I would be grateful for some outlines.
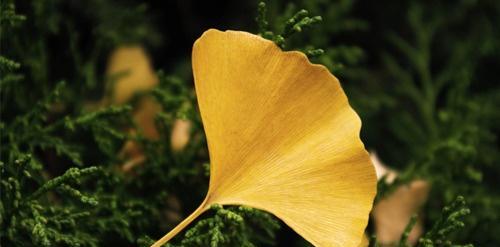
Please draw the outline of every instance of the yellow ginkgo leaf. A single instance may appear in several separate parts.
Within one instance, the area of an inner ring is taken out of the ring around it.
[[[366,234],[364,234],[362,239],[359,245],[357,246],[360,247],[368,247],[370,242],[370,241]]]
[[[278,217],[315,246],[357,246],[361,242],[376,191],[376,176],[368,154],[359,137],[361,123],[359,118],[351,107],[337,79],[323,66],[311,64],[303,53],[297,52],[283,52],[272,42],[245,32],[208,30],[195,42],[193,49],[193,67],[197,97],[207,139],[211,163],[209,191],[204,201],[198,209],[169,233],[152,246],[160,246],[178,233],[188,224],[213,204],[230,205],[246,205],[267,211]]]

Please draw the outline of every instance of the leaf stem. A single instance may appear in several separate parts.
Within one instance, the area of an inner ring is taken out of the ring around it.
[[[198,217],[209,208],[208,197],[207,197],[195,211],[181,222],[174,228],[160,239],[154,243],[151,247],[159,247],[166,243],[180,232],[194,220]]]

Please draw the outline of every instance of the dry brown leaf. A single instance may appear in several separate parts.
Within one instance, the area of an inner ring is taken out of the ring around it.
[[[136,109],[133,114],[133,120],[141,130],[143,135],[150,140],[159,140],[159,133],[156,127],[155,118],[157,114],[161,111],[161,107],[153,98],[149,97],[144,97],[139,102]]]
[[[186,145],[188,144],[190,137],[191,125],[191,121],[183,119],[176,119],[173,126],[172,130],[171,141],[171,146],[172,150],[177,152],[183,150]]]
[[[416,180],[407,185],[400,186],[389,196],[381,200],[374,206],[373,213],[377,238],[380,243],[386,245],[399,241],[403,232],[411,217],[420,210],[420,207],[426,202],[430,186],[427,181],[420,180]],[[410,234],[407,242],[414,245],[423,232],[423,227],[420,217]]]
[[[374,168],[359,136],[361,121],[351,107],[338,81],[324,66],[311,64],[302,52],[283,52],[272,42],[245,32],[229,31],[223,32],[213,29],[206,32],[194,44],[192,61],[197,97],[207,139],[211,163],[209,190],[205,199],[197,210],[152,246],[158,247],[169,240],[213,204],[232,205],[246,205],[267,211],[278,217],[315,246],[358,246],[362,240],[368,217],[376,191],[376,178]]]
[[[416,180],[407,185],[400,186],[391,194],[377,203],[372,212],[375,223],[375,229],[378,242],[384,245],[390,246],[399,241],[403,232],[411,217],[420,210],[420,208],[426,201],[430,187],[429,183],[423,180]],[[370,156],[375,167],[378,179],[385,177],[385,182],[391,184],[398,175],[397,172],[389,168],[383,163],[379,159],[375,152],[371,152]],[[423,227],[422,218],[420,215],[415,225],[409,235],[408,240],[410,244],[414,245],[423,232]]]
[[[131,45],[117,48],[111,55],[108,62],[107,73],[107,77],[115,79],[110,79],[111,87],[109,97],[103,100],[103,105],[117,104],[119,105],[128,102],[137,93],[144,92],[153,89],[158,83],[158,79],[152,67],[148,56],[142,47],[138,45]],[[151,97],[142,97],[139,101],[133,113],[133,119],[145,137],[154,140],[158,140],[159,135],[154,122],[155,115],[162,109]],[[125,158],[126,162],[121,165],[121,170],[127,172],[131,171],[135,167],[145,161],[145,157],[138,144],[132,141],[127,141],[121,151],[120,156]],[[133,134],[133,130],[129,130],[129,133]]]
[[[111,95],[110,103],[115,104],[123,104],[130,100],[135,93],[151,90],[153,88],[158,84],[158,79],[152,67],[149,59],[144,50],[141,46],[132,45],[130,46],[123,46],[116,49],[111,55],[109,60],[106,74],[111,78],[117,76],[116,80],[110,80],[113,84]]]
[[[376,152],[372,151],[370,151],[370,157],[373,164],[374,165],[378,180],[382,179],[385,175],[385,182],[388,184],[392,184],[398,175],[397,172],[387,167],[379,158]]]

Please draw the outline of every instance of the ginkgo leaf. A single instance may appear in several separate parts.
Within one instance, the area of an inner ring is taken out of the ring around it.
[[[213,204],[230,205],[245,205],[270,212],[282,220],[307,240],[316,246],[357,246],[361,242],[376,191],[376,175],[368,154],[359,136],[361,121],[351,107],[338,81],[324,66],[311,64],[303,53],[297,52],[283,52],[272,42],[246,32],[209,30],[194,43],[192,61],[199,107],[206,134],[211,162],[209,191],[204,201],[197,210],[152,246],[160,246],[178,233],[188,224]]]
[[[362,239],[359,245],[357,246],[360,247],[368,247],[370,242],[370,241],[366,234],[364,234]]]

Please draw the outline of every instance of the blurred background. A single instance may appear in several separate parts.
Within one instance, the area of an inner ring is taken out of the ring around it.
[[[376,235],[379,243],[385,246],[397,245],[412,215],[418,213],[409,242],[416,244],[419,237],[433,239],[433,247],[472,243],[476,246],[500,246],[500,191],[497,179],[500,175],[500,147],[497,139],[500,127],[500,89],[497,75],[500,70],[500,2],[493,0],[429,1],[371,1],[339,0],[267,1],[265,6],[256,1],[204,1],[182,0],[160,1],[119,1],[105,0],[71,1],[53,0],[19,1],[1,0],[0,38],[1,140],[0,152],[2,175],[1,246],[148,246],[191,212],[202,200],[207,189],[209,160],[193,87],[190,56],[193,42],[208,28],[241,30],[264,35],[266,31],[284,35],[283,49],[304,51],[314,63],[324,64],[339,79],[353,106],[363,120],[362,138],[381,174],[376,204],[367,231],[367,236]],[[306,242],[274,217],[260,211],[237,207],[217,207],[207,213],[185,233],[175,238],[175,246],[307,246]],[[302,31],[289,35],[282,34],[287,21],[302,9],[307,9],[307,17],[321,16],[322,21],[302,26]],[[255,19],[265,12],[268,27]],[[458,213],[454,214],[442,209],[447,205]],[[457,196],[464,196],[466,204],[457,200]],[[447,229],[439,235],[435,229]],[[242,221],[233,219],[236,214]]]

